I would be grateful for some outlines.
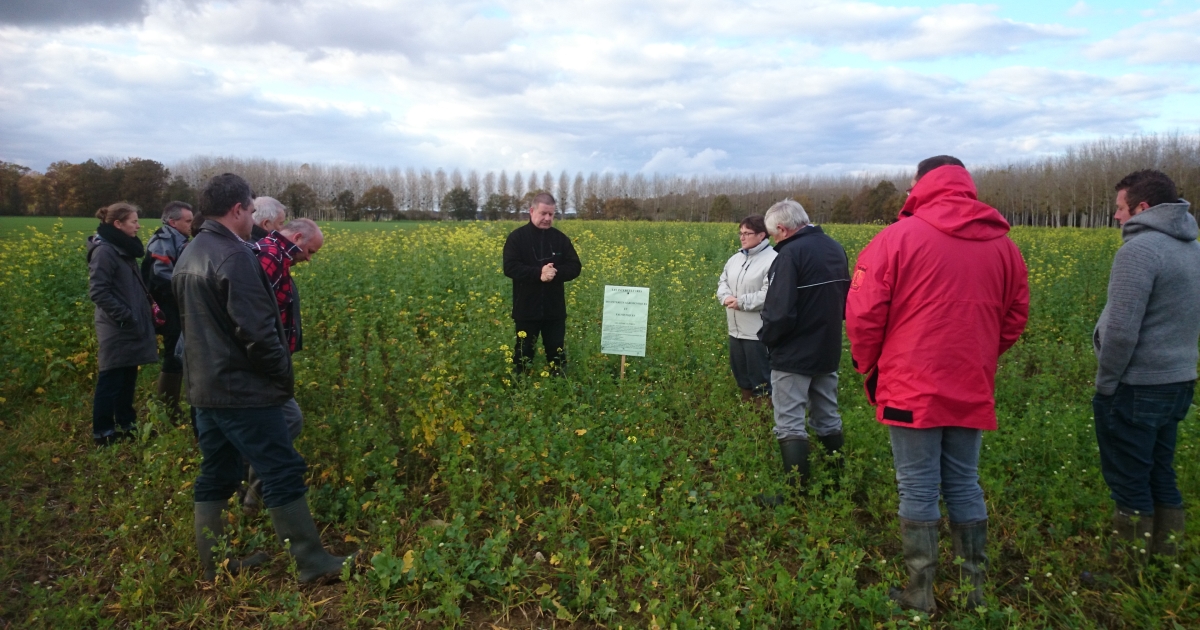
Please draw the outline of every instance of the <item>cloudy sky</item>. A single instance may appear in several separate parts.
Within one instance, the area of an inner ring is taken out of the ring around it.
[[[1024,0],[994,4],[954,4],[923,0],[755,0],[416,1],[407,0],[3,0],[0,4],[0,159],[42,169],[52,161],[135,156],[170,162],[197,154],[406,167],[595,171],[835,173],[908,167],[931,154],[954,153],[970,163],[1001,163],[1054,153],[1083,140],[1140,133],[1200,130],[1200,0]]]

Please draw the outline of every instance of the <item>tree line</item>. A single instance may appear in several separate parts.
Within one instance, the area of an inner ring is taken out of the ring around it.
[[[832,176],[729,174],[691,176],[618,172],[567,172],[450,170],[297,163],[275,160],[201,156],[182,160],[169,168],[156,161],[139,158],[52,163],[44,174],[16,164],[0,162],[0,214],[23,215],[87,216],[115,200],[131,200],[153,218],[169,200],[194,202],[197,190],[213,175],[233,171],[248,179],[258,194],[276,197],[297,215],[322,220],[490,220],[518,218],[537,192],[551,192],[559,201],[559,209],[568,217],[588,219],[704,221],[737,221],[749,214],[762,213],[773,203],[789,196],[801,202],[817,223],[884,223],[893,221],[904,202],[912,172]],[[1174,178],[1185,198],[1194,197],[1200,184],[1200,135],[1166,134],[1102,140],[1077,145],[1056,156],[998,166],[971,167],[982,200],[996,207],[1015,225],[1091,227],[1111,225],[1114,183],[1133,169],[1158,168]]]

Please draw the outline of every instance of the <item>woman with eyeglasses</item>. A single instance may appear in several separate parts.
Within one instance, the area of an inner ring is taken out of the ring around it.
[[[726,309],[729,342],[730,364],[744,402],[756,399],[765,404],[769,401],[771,375],[767,347],[758,339],[757,334],[762,324],[760,315],[768,289],[767,273],[777,254],[770,245],[764,218],[760,215],[753,215],[744,219],[739,225],[740,248],[727,262],[718,282],[717,299]]]

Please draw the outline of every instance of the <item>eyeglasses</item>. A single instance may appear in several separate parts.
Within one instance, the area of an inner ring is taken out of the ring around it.
[[[739,237],[744,238],[755,236],[758,233],[754,232],[739,231]]]

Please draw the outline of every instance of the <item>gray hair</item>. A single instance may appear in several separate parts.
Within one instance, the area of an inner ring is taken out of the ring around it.
[[[297,218],[284,225],[279,231],[286,234],[299,234],[304,236],[306,241],[311,240],[322,234],[321,230],[313,220],[305,218]]]
[[[165,206],[160,219],[164,222],[177,220],[181,218],[184,210],[191,212],[194,210],[190,204],[180,201],[172,201]]]
[[[774,234],[778,227],[782,226],[790,230],[797,230],[812,223],[802,205],[790,198],[785,199],[771,206],[765,214],[765,223],[769,233]]]
[[[254,209],[253,218],[254,223],[260,225],[266,221],[282,221],[286,219],[287,209],[282,203],[271,197],[261,196],[255,198],[253,202]]]

